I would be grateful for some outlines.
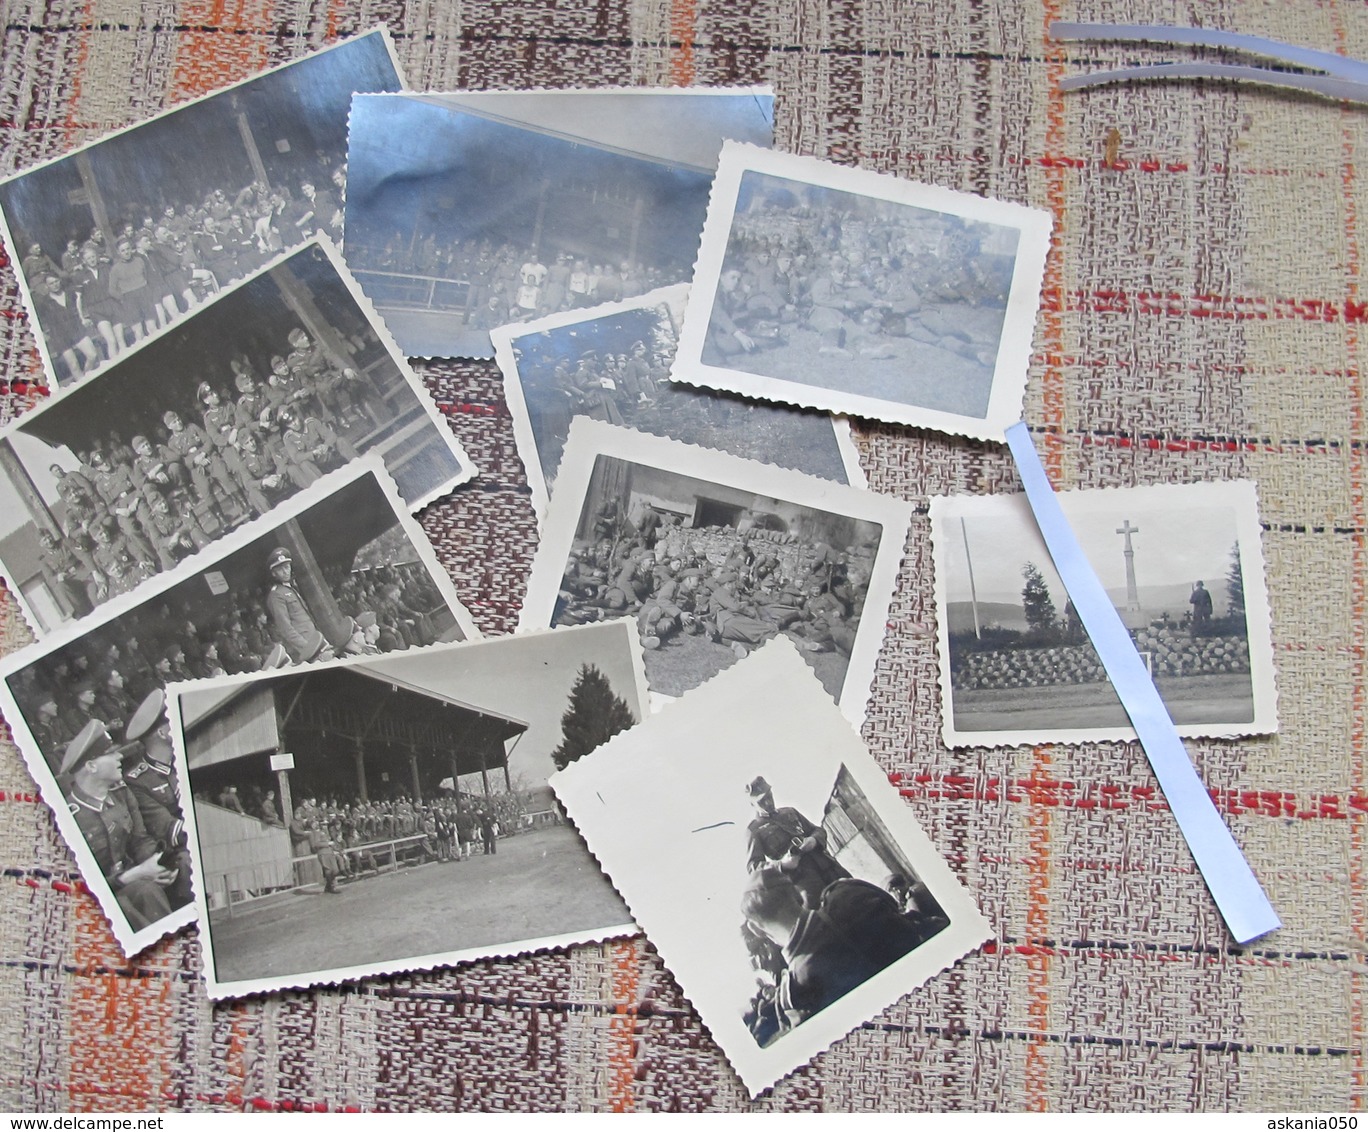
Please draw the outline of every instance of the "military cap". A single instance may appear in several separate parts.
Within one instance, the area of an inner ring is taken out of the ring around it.
[[[373,628],[377,623],[378,619],[375,612],[367,610],[360,613],[355,619],[356,624],[363,630]]]
[[[263,661],[263,670],[271,670],[286,667],[290,662],[289,656],[283,645],[276,643]]]
[[[292,558],[289,552],[283,547],[276,547],[269,553],[267,564],[268,570],[273,569],[277,566],[283,563],[292,563]]]
[[[63,755],[59,775],[71,775],[82,765],[115,749],[105,724],[101,721],[92,718],[69,743]]]
[[[166,701],[165,691],[160,688],[155,688],[138,705],[125,727],[125,741],[140,740],[157,725],[162,716]]]
[[[204,400],[207,394],[213,391],[209,381],[201,381],[197,388],[197,399]]]
[[[309,338],[302,328],[297,327],[291,330],[287,336],[288,341],[297,348],[309,344]]]
[[[747,785],[746,790],[749,797],[756,798],[772,793],[772,789],[765,778],[762,776],[757,776]]]
[[[273,371],[286,366],[286,359],[279,355],[274,355],[270,361],[270,365]]]

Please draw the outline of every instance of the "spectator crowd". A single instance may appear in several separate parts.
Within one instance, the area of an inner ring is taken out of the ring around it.
[[[55,365],[59,358],[71,381],[117,357],[149,335],[182,317],[215,293],[254,272],[286,250],[307,241],[318,230],[340,239],[345,185],[345,166],[331,173],[332,189],[320,178],[299,182],[297,191],[256,180],[231,195],[219,187],[194,200],[128,208],[109,233],[97,225],[85,235],[72,235],[61,249],[46,248],[34,241],[24,246],[21,266],[32,296],[35,311]]]
[[[37,745],[51,766],[57,766],[68,743],[93,719],[101,720],[112,734],[125,725],[143,696],[174,681],[251,672],[289,663],[267,609],[268,581],[263,573],[261,585],[236,594],[230,607],[207,614],[193,595],[170,593],[162,603],[142,606],[42,658],[10,678],[11,691]],[[374,654],[432,644],[437,638],[430,614],[445,603],[421,564],[403,563],[357,571],[331,570],[327,579],[341,612],[351,618],[358,633],[358,652]]]
[[[349,247],[349,260],[356,269],[425,277],[457,283],[464,288],[463,317],[468,328],[486,330],[514,322],[636,297],[667,283],[679,281],[658,268],[635,262],[579,258],[566,251],[543,256],[537,249],[514,243],[496,244],[489,240],[457,239],[440,242],[431,234],[416,242],[397,235],[382,248]]]

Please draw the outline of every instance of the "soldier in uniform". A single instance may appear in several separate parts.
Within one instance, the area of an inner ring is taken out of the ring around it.
[[[163,851],[176,853],[177,879],[167,890],[173,907],[179,907],[191,901],[190,864],[177,781],[174,770],[170,723],[165,711],[166,693],[157,687],[144,698],[132,714],[125,729],[125,741],[130,744],[141,744],[143,757],[129,760],[124,770],[124,782],[134,797],[147,832],[156,840]]]
[[[148,524],[148,507],[145,499],[138,489],[130,467],[123,464],[111,464],[98,448],[89,454],[96,488],[114,519],[130,552],[141,562],[150,568],[155,568],[156,557],[142,532]]]
[[[198,501],[209,506],[221,524],[226,525],[223,510],[219,505],[211,488],[211,477],[225,495],[231,498],[239,494],[226,465],[218,456],[212,442],[201,426],[194,424],[185,424],[178,413],[168,410],[162,418],[170,434],[163,449],[163,455],[168,460],[179,460],[188,475]]]
[[[69,471],[54,462],[49,469],[55,480],[57,493],[66,505],[68,525],[86,529],[94,519],[104,513],[103,503],[92,482],[81,472]]]
[[[290,464],[316,479],[324,473],[359,457],[356,449],[327,425],[315,417],[305,417],[298,407],[283,407],[277,415],[284,428],[282,440],[286,456]]]
[[[90,554],[95,566],[104,581],[97,588],[97,598],[101,601],[130,591],[156,571],[154,565],[141,563],[127,548],[122,538],[115,539],[111,521],[103,517],[94,521],[90,529],[95,544]]]
[[[140,930],[169,916],[172,909],[167,889],[177,881],[177,871],[164,865],[155,839],[148,834],[137,805],[122,778],[122,763],[128,748],[114,745],[102,721],[90,720],[66,748],[58,774],[71,813],[100,870],[112,888],[118,904],[134,930]]]
[[[301,404],[309,399],[310,393],[292,372],[285,358],[276,354],[271,360],[271,373],[265,393],[268,405],[277,411],[283,407]]]
[[[169,464],[154,452],[151,442],[146,435],[136,435],[130,440],[134,454],[131,469],[134,482],[150,505],[154,496],[171,492],[186,485],[187,479],[180,463]]]
[[[836,880],[850,878],[849,872],[828,854],[826,832],[792,807],[776,808],[771,788],[765,778],[758,776],[747,785],[747,793],[756,810],[756,816],[748,826],[748,869],[751,873],[774,863],[797,889],[806,908],[815,909],[826,886]]]
[[[254,434],[248,430],[239,430],[237,437],[237,450],[239,466],[239,476],[249,502],[258,514],[263,514],[288,492],[287,476],[270,456],[262,452]]]
[[[186,508],[173,513],[168,497],[159,493],[153,493],[150,498],[151,506],[151,535],[163,569],[167,571],[182,559],[207,546],[211,541],[200,525],[192,509]]]
[[[37,714],[29,723],[30,731],[41,752],[50,762],[55,760],[58,751],[63,748],[72,736],[62,727],[59,717],[56,697],[48,693],[40,694],[36,710]]]
[[[292,559],[285,547],[277,547],[269,554],[267,566],[273,581],[266,598],[267,611],[278,636],[294,663],[333,659],[335,654],[331,645],[317,629],[312,615],[292,580]]]
[[[205,380],[197,388],[197,397],[205,406],[203,415],[204,431],[213,447],[215,459],[223,465],[223,474],[217,473],[211,460],[211,473],[231,499],[239,512],[248,511],[248,501],[245,494],[238,452],[235,446],[237,431],[235,420],[235,406],[223,403],[217,391]]]
[[[92,609],[88,586],[93,574],[93,562],[70,540],[50,528],[39,528],[38,536],[42,549],[39,556],[40,569],[48,586],[69,615],[78,618],[88,614]]]

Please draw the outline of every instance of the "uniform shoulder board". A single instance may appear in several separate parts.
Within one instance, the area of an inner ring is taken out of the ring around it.
[[[125,779],[135,779],[151,769],[149,765],[146,761],[140,761],[130,770],[125,773]]]

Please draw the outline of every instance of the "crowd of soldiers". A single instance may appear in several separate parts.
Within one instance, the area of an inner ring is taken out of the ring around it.
[[[489,240],[453,240],[441,245],[432,234],[415,243],[396,236],[383,249],[356,248],[354,265],[377,271],[435,277],[466,285],[464,316],[467,327],[486,330],[510,323],[635,297],[670,282],[660,269],[635,262],[596,262],[564,252],[543,257],[536,249],[513,243],[496,245]]]
[[[736,216],[714,301],[705,360],[727,365],[723,359],[791,342],[814,346],[819,354],[881,358],[901,356],[893,341],[902,339],[935,346],[990,368],[997,354],[995,320],[964,318],[966,308],[1005,309],[1014,266],[1012,258],[982,249],[981,227],[950,215],[909,208],[888,216],[862,216],[830,209],[761,207]]]
[[[206,380],[179,404],[161,402],[159,423],[148,422],[135,436],[112,429],[104,440],[94,439],[77,470],[53,464],[50,469],[65,510],[65,525],[40,526],[40,566],[49,589],[70,616],[79,616],[199,550],[228,529],[268,511],[281,500],[358,455],[350,437],[366,435],[382,421],[384,407],[374,386],[353,368],[335,363],[330,353],[298,327],[287,333],[287,349],[271,358],[268,380],[259,381],[246,357],[232,358],[234,392]]]
[[[555,624],[577,624],[636,614],[642,646],[651,652],[685,636],[704,637],[742,657],[777,634],[784,631],[802,650],[851,656],[873,564],[871,549],[853,546],[840,550],[821,540],[803,542],[793,535],[755,526],[748,530],[685,527],[679,517],[650,510],[634,525],[609,504],[596,520],[594,538],[569,554],[558,596]],[[727,546],[725,553],[702,545]]]
[[[129,216],[109,235],[98,225],[83,239],[73,236],[55,258],[39,243],[28,243],[21,264],[40,324],[54,359],[60,358],[74,381],[190,311],[210,295],[256,271],[285,250],[303,243],[319,230],[341,236],[345,166],[332,173],[333,190],[320,179],[302,181],[297,192],[257,180],[231,195],[222,189],[212,189],[199,200],[126,211]]]
[[[562,438],[567,435],[571,417],[580,415],[617,424],[634,424],[642,411],[657,402],[661,392],[668,389],[669,360],[651,352],[643,341],[637,340],[624,352],[588,350],[572,363],[569,358],[560,358],[552,367],[551,382],[560,395],[550,415],[559,419],[550,422],[551,431]]]
[[[130,719],[140,699],[174,681],[253,672],[289,663],[280,632],[268,613],[268,581],[235,595],[233,608],[207,616],[189,596],[140,610],[93,631],[18,673],[9,684],[34,740],[53,766],[67,745],[94,718],[115,732]],[[422,566],[400,563],[328,578],[340,611],[365,627],[363,653],[390,652],[433,643],[436,637],[426,613],[444,603]]]
[[[399,858],[389,854],[387,843],[409,839],[415,852],[404,852],[412,863],[469,861],[478,846],[482,855],[496,855],[499,837],[513,835],[522,825],[525,806],[522,796],[514,792],[474,796],[467,794],[424,802],[412,800],[403,792],[388,800],[341,799],[335,795],[304,798],[285,823],[276,792],[249,785],[240,794],[237,787],[230,784],[213,797],[197,791],[196,802],[215,804],[255,818],[268,826],[288,828],[296,864],[311,857],[316,858],[326,894],[336,892],[338,883],[375,871]],[[308,870],[301,868],[296,879],[301,885],[312,882]]]

